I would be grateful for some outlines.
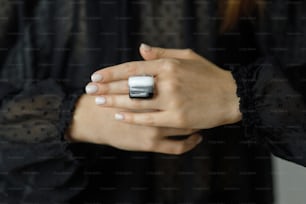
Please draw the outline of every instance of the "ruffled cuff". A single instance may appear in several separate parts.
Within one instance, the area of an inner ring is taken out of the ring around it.
[[[258,129],[256,128],[261,126],[261,120],[256,107],[258,105],[255,92],[255,87],[258,75],[264,63],[264,60],[259,60],[255,63],[245,67],[239,66],[230,67],[230,70],[233,76],[236,81],[237,86],[237,90],[236,95],[240,98],[239,105],[240,112],[242,113],[242,124],[245,130],[245,136],[251,140],[255,140],[257,134],[254,132]]]

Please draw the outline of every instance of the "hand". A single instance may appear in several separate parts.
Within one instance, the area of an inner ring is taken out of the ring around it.
[[[190,129],[162,128],[158,127],[150,127],[127,124],[116,121],[112,116],[119,110],[112,108],[102,108],[95,105],[93,96],[83,95],[79,100],[76,106],[71,126],[67,134],[69,139],[75,142],[87,142],[99,144],[109,145],[120,149],[136,151],[144,151],[165,153],[172,154],[181,154],[194,148],[202,139],[200,135],[194,133],[194,131]],[[183,140],[174,140],[170,138],[174,135],[192,135]]]
[[[241,114],[239,110],[239,99],[236,94],[236,84],[230,72],[222,69],[190,50],[184,50],[166,49],[150,47],[143,44],[140,48],[140,53],[146,61],[142,61],[130,62],[106,68],[95,72],[92,76],[93,82],[86,86],[87,93],[95,95],[101,95],[96,98],[96,102],[102,106],[128,109],[145,110],[160,110],[151,112],[137,113],[126,111],[122,111],[116,114],[116,118],[124,122],[148,126],[158,126],[180,128],[204,129],[237,122],[241,119]],[[149,100],[130,99],[128,95],[128,87],[127,80],[129,76],[145,74],[155,76],[156,88],[156,94],[154,98]]]

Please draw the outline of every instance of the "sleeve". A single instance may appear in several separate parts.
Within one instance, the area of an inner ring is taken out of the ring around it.
[[[305,82],[306,77],[305,73],[306,65],[301,65],[290,69],[291,75],[298,76],[293,80],[300,86],[296,87],[286,73],[281,70],[281,65],[270,58],[259,60],[259,61],[247,67],[234,68],[232,72],[237,84],[237,94],[240,98],[240,110],[243,115],[242,123],[245,129],[247,137],[265,145],[270,149],[273,154],[287,160],[306,166],[306,110],[305,91],[303,91],[302,86]]]
[[[242,113],[242,125],[244,126],[247,138],[254,142],[257,142],[266,146],[274,155],[301,165],[306,166],[306,70],[306,23],[305,19],[306,1],[284,0],[275,3],[274,1],[266,5],[264,16],[261,21],[255,34],[259,47],[263,54],[262,58],[249,66],[233,67],[232,73],[237,83],[237,94],[240,98],[240,110]]]
[[[52,25],[48,21],[49,9],[50,1],[41,1],[37,9],[38,13],[46,13],[42,16],[37,14],[38,21],[25,26],[23,33],[16,40],[12,47],[8,48],[4,63],[0,67],[0,163],[0,201],[5,202],[16,203],[23,202],[65,202],[81,191],[87,181],[80,172],[82,167],[68,147],[69,142],[65,141],[63,137],[72,117],[75,103],[82,92],[76,91],[67,91],[61,82],[60,78],[50,77],[50,66],[39,72],[39,76],[37,75],[38,61],[43,58],[48,59],[44,54],[51,50],[43,43],[50,43],[47,39],[37,38],[39,33],[46,37],[47,31],[40,26]],[[36,49],[42,49],[38,53]],[[46,61],[50,65],[51,61]]]

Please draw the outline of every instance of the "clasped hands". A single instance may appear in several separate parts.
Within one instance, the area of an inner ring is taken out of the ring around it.
[[[236,84],[231,73],[218,67],[203,57],[188,49],[184,50],[174,49],[166,49],[154,47],[142,44],[139,50],[144,61],[139,61],[129,62],[109,67],[97,71],[91,76],[92,81],[86,87],[87,94],[94,96],[96,105],[100,108],[113,108],[116,110],[113,115],[109,120],[115,120],[117,124],[122,123],[136,127],[144,127],[170,129],[174,129],[179,133],[181,129],[185,134],[192,135],[185,140],[188,144],[174,151],[169,146],[169,152],[166,148],[166,145],[161,142],[157,143],[164,147],[163,150],[159,149],[158,145],[150,146],[151,149],[139,149],[142,151],[149,151],[178,154],[182,153],[191,149],[197,145],[201,140],[201,136],[195,133],[200,129],[206,129],[237,122],[241,119],[241,114],[239,110],[239,99],[236,94]],[[149,100],[129,99],[128,77],[135,75],[154,75],[156,92],[153,98]],[[182,142],[163,138],[163,142]],[[168,138],[173,135],[165,135]],[[136,147],[132,150],[139,150]],[[130,149],[125,147],[121,149]]]

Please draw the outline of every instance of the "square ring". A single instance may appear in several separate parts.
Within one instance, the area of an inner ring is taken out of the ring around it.
[[[148,99],[153,98],[154,92],[154,77],[152,76],[144,75],[140,75],[138,76],[130,76],[128,80],[129,92],[129,96],[130,98],[139,99]]]

